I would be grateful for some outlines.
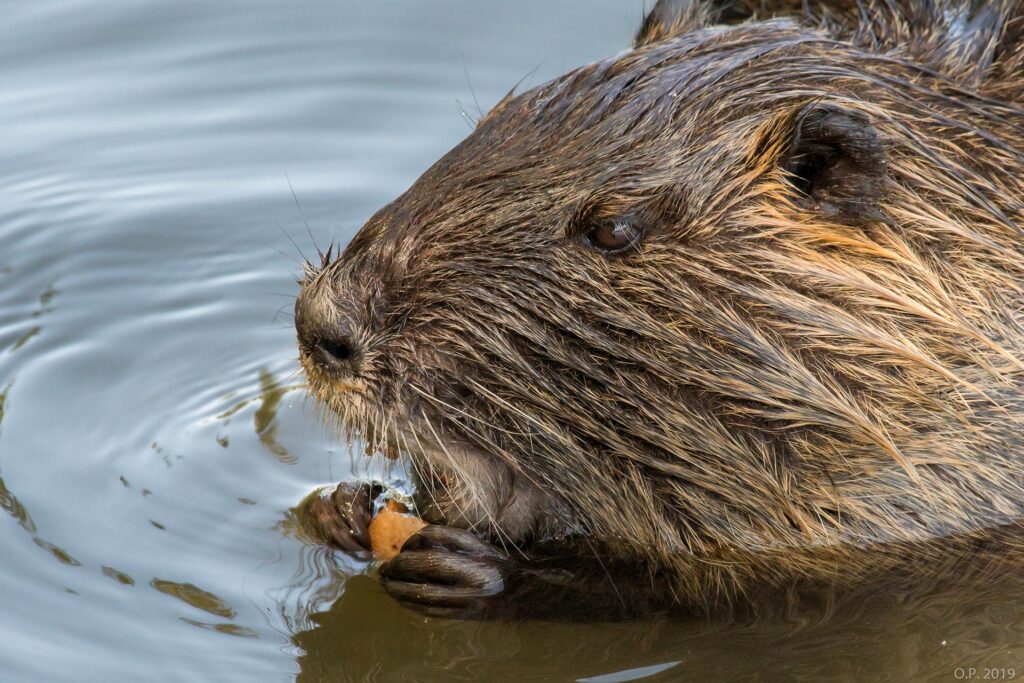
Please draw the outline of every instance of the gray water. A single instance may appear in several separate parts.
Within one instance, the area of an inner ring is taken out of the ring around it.
[[[0,653],[0,681],[186,681],[667,680],[953,680],[1022,677],[1022,592],[994,587],[977,596],[884,597],[844,614],[812,619],[775,618],[734,624],[651,619],[621,624],[471,623],[427,619],[395,606],[358,562],[298,540],[291,509],[318,485],[377,474],[374,463],[324,429],[300,385],[290,314],[300,253],[314,254],[313,242],[346,241],[375,210],[406,188],[428,165],[468,133],[471,120],[521,80],[534,86],[566,70],[625,49],[643,11],[639,1],[564,2],[276,1],[7,0],[0,22],[0,506]]]

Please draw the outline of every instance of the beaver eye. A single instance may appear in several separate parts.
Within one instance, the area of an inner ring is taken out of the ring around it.
[[[587,235],[587,239],[593,247],[609,253],[618,253],[623,252],[635,246],[643,235],[641,230],[628,221],[621,219],[600,222]]]

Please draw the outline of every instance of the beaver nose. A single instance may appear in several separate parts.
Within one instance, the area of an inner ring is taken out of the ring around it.
[[[326,334],[322,331],[313,342],[313,352],[320,362],[330,369],[337,371],[348,370],[356,353],[353,331],[351,325],[343,320]]]
[[[300,348],[306,356],[322,369],[333,374],[353,375],[358,373],[361,351],[356,319],[341,309],[333,297],[325,296],[315,290],[303,288],[297,299],[295,309],[295,323]]]

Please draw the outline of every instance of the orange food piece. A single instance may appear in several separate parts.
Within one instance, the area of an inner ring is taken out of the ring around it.
[[[408,538],[427,525],[425,521],[417,517],[407,514],[407,509],[399,502],[389,499],[384,506],[371,521],[369,528],[369,534],[372,552],[376,559],[383,561],[387,561],[397,556],[402,546]]]

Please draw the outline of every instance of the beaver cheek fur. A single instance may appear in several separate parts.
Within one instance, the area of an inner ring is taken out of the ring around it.
[[[476,451],[471,447],[448,443],[444,458],[427,455],[426,462],[413,463],[413,477],[418,511],[423,518],[431,522],[466,529],[491,528],[500,529],[504,538],[519,541],[558,532],[552,526],[552,521],[562,519],[557,499],[507,465]],[[460,463],[457,482],[478,482],[471,490],[442,478],[438,473],[449,467],[452,460]]]
[[[326,268],[331,262],[331,249],[323,256],[322,270],[302,288],[296,307],[296,325],[300,342],[300,361],[328,420],[334,421],[354,439],[366,439],[374,449],[393,457],[402,453],[412,456],[411,466],[419,514],[430,522],[479,531],[515,543],[528,539],[566,533],[566,515],[558,496],[542,489],[513,462],[501,460],[493,454],[455,438],[441,438],[442,418],[423,414],[420,401],[399,402],[402,386],[408,385],[407,373],[437,364],[437,356],[418,348],[401,347],[391,355],[368,351],[383,345],[381,339],[366,331],[375,304],[363,309],[352,304],[351,291],[373,300],[382,283],[371,284],[373,278],[364,278],[356,285],[352,272]],[[446,400],[443,404],[456,411],[457,395]],[[338,506],[343,518],[352,514]],[[338,295],[348,290],[349,299]]]

